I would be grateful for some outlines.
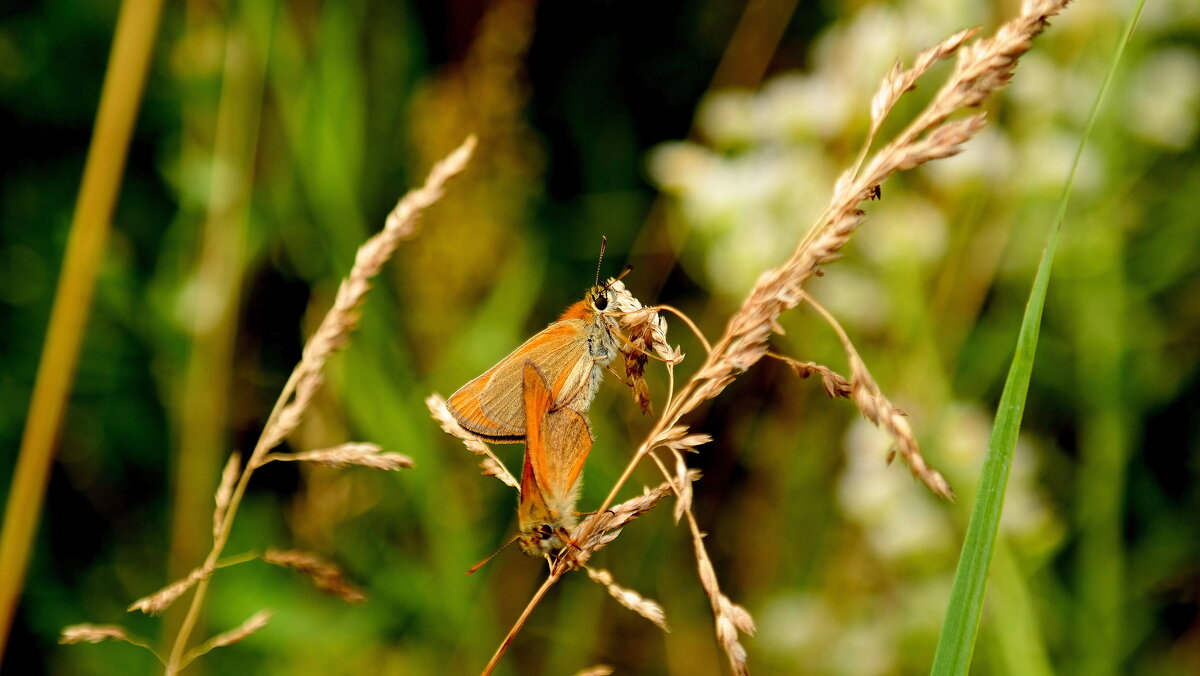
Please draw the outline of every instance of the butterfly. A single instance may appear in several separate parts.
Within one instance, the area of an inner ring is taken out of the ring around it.
[[[526,407],[522,403],[523,364],[531,361],[543,375],[551,396],[552,408],[586,412],[603,378],[603,372],[621,351],[619,326],[615,318],[605,312],[617,300],[611,284],[599,285],[598,267],[596,284],[588,290],[583,299],[573,304],[554,322],[536,334],[485,372],[462,386],[447,401],[448,410],[462,427],[486,441],[497,443],[518,443],[526,438]]]

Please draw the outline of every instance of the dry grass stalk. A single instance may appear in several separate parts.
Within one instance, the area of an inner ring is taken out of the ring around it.
[[[687,434],[689,428],[684,425],[676,425],[661,435],[659,445],[678,452],[683,451],[695,452],[696,446],[711,442],[711,435],[701,433]]]
[[[749,673],[746,650],[739,641],[739,631],[752,636],[756,630],[752,617],[744,608],[731,602],[727,596],[721,592],[716,574],[703,542],[703,535],[699,529],[693,513],[690,509],[686,511],[696,557],[700,583],[709,597],[715,620],[716,636],[727,656],[732,672],[741,676]]]
[[[384,228],[359,247],[350,273],[339,285],[333,306],[305,346],[302,357],[288,384],[294,383],[294,399],[287,403],[276,419],[274,425],[268,424],[254,456],[258,456],[274,447],[294,429],[323,379],[320,372],[329,356],[346,345],[359,320],[361,304],[371,287],[370,280],[378,274],[402,241],[414,235],[420,214],[441,198],[446,183],[465,168],[476,144],[473,135],[432,168],[423,186],[406,194],[388,215]]]
[[[919,451],[919,446],[903,411],[894,405],[884,396],[841,325],[831,313],[811,297],[802,293],[804,298],[834,329],[847,354],[851,367],[852,378],[848,380],[824,366],[809,362],[802,362],[770,352],[768,356],[786,362],[800,378],[805,378],[814,373],[821,375],[826,392],[831,397],[844,397],[852,399],[864,416],[891,435],[914,475],[936,493],[949,500],[954,500],[954,492],[942,475],[928,465]],[[889,463],[895,455],[894,450],[888,457]]]
[[[213,537],[215,542],[219,535],[224,523],[226,513],[233,496],[234,487],[240,474],[240,453],[235,451],[230,457],[223,471],[221,480],[215,495],[215,507],[213,515]]]
[[[954,55],[965,41],[975,36],[978,32],[978,27],[957,32],[938,45],[925,50],[918,55],[910,69],[904,70],[901,61],[897,60],[892,69],[882,82],[878,91],[872,99],[870,108],[872,124],[868,136],[868,140],[874,137],[886,116],[890,113],[903,94],[914,89],[917,80],[927,72],[933,65]]]
[[[677,524],[681,516],[686,516],[694,547],[701,584],[709,596],[714,612],[716,635],[730,661],[731,667],[736,674],[748,673],[746,654],[738,639],[737,629],[752,635],[755,630],[753,619],[745,609],[733,603],[721,591],[703,541],[705,536],[700,530],[691,504],[693,473],[686,468],[681,451],[672,447],[672,452],[676,459],[676,476],[672,476],[655,452],[648,453],[660,471],[668,480],[664,487],[669,487],[677,496],[675,515]]]
[[[615,583],[612,575],[606,570],[587,567],[586,570],[589,578],[605,587],[613,598],[622,605],[652,622],[664,631],[669,632],[664,611],[660,604],[644,597],[632,590],[623,587]]]
[[[464,169],[475,147],[475,137],[468,137],[458,148],[433,167],[424,185],[406,194],[388,216],[384,228],[359,248],[351,271],[339,287],[334,304],[306,345],[300,363],[296,366],[278,398],[249,460],[241,467],[238,453],[231,455],[216,493],[213,519],[214,543],[203,565],[193,570],[187,577],[133,603],[127,610],[159,614],[191,587],[197,588],[165,662],[167,675],[175,674],[197,657],[213,649],[239,641],[267,624],[271,614],[263,610],[235,629],[217,636],[185,654],[186,646],[197,621],[213,570],[231,564],[219,561],[231,530],[232,522],[253,471],[268,460],[305,460],[334,466],[359,465],[388,470],[411,466],[411,459],[396,453],[382,453],[374,444],[346,444],[333,448],[301,453],[268,455],[298,424],[321,383],[321,371],[328,357],[347,344],[359,318],[359,310],[371,282],[402,241],[415,233],[419,215],[441,197],[446,182]],[[323,590],[354,602],[364,599],[362,592],[347,583],[335,567],[310,555],[293,552],[268,552],[264,560],[293,568],[308,575]],[[64,632],[64,642],[111,639],[130,640],[120,628],[77,625]]]
[[[183,660],[181,667],[188,665],[195,659],[217,648],[235,644],[265,627],[273,615],[272,611],[262,610],[253,615],[236,628],[217,635],[190,651]]]
[[[261,459],[260,465],[273,461],[304,461],[336,468],[344,468],[350,466],[361,466],[381,470],[390,471],[413,467],[413,459],[398,453],[383,453],[380,446],[372,443],[349,442],[331,448],[293,453],[269,453]]]
[[[891,404],[881,392],[878,385],[872,378],[865,365],[854,352],[850,357],[853,386],[853,399],[858,407],[869,420],[889,433],[896,442],[898,451],[908,464],[913,475],[927,485],[931,490],[947,500],[954,501],[955,495],[949,484],[940,473],[928,466],[919,451],[915,437],[903,411]],[[889,463],[895,453],[888,456]]]
[[[12,460],[11,484],[0,529],[0,655],[4,654],[23,586],[54,459],[69,401],[98,277],[108,250],[106,243],[124,174],[128,152],[155,49],[163,4],[161,0],[123,4],[116,21],[111,53],[107,63],[95,123],[90,140],[42,349],[19,449],[14,457],[6,452],[6,471]],[[7,399],[10,410],[19,410],[20,406]]]
[[[331,563],[311,553],[292,550],[279,550],[269,549],[261,556],[262,560],[273,565],[290,568],[308,577],[318,589],[350,603],[360,603],[366,601],[366,595],[363,590],[349,583],[340,569]]]
[[[139,611],[148,614],[155,615],[160,614],[164,611],[179,597],[198,582],[209,577],[212,573],[212,569],[205,567],[200,567],[191,571],[188,576],[169,585],[152,594],[137,600],[126,609],[130,612]]]
[[[461,427],[448,410],[445,400],[440,395],[434,394],[427,398],[425,402],[433,417],[445,432],[459,439],[470,452],[484,457],[480,464],[484,475],[495,477],[504,483],[520,491],[520,485],[506,468],[500,459],[479,439]]]
[[[360,305],[371,287],[370,280],[379,273],[401,241],[415,234],[419,215],[441,197],[446,183],[466,167],[476,144],[474,137],[468,137],[461,145],[433,167],[424,185],[407,193],[388,216],[383,230],[370,238],[358,250],[352,270],[339,286],[334,304],[305,346],[300,363],[294,369],[275,404],[256,445],[228,499],[223,518],[213,518],[221,523],[213,547],[200,570],[196,592],[173,643],[167,663],[167,674],[175,674],[193,659],[215,648],[238,640],[262,627],[270,616],[260,613],[236,630],[220,635],[185,655],[186,646],[197,621],[206,593],[210,574],[216,568],[230,533],[234,517],[252,474],[269,451],[281,442],[298,424],[323,379],[321,371],[328,357],[347,344],[358,322]],[[195,582],[189,578],[137,603],[133,607],[155,598],[179,584],[185,589]]]
[[[877,426],[888,432],[895,442],[900,455],[904,457],[914,476],[939,495],[949,500],[954,500],[954,492],[942,475],[928,465],[919,451],[919,445],[904,413],[887,399],[865,365],[842,326],[830,312],[806,294],[805,299],[834,329],[847,354],[851,367],[850,396],[863,415]],[[894,453],[888,457],[889,463]]]
[[[670,479],[653,489],[644,489],[643,494],[601,511],[597,511],[583,520],[572,532],[572,537],[579,545],[578,549],[573,547],[565,549],[557,561],[555,569],[564,572],[583,567],[594,552],[598,551],[617,538],[621,528],[656,506],[660,502],[674,491],[674,480]],[[699,479],[700,471],[692,469],[687,471],[685,483],[689,484]]]
[[[614,673],[613,668],[607,665],[594,665],[596,666],[589,667],[575,673],[574,676],[609,676]]]
[[[733,603],[720,589],[716,574],[703,541],[705,535],[700,531],[696,518],[689,505],[683,512],[687,519],[697,563],[698,575],[702,586],[709,598],[713,612],[717,640],[726,654],[732,671],[739,676],[749,674],[746,650],[739,640],[739,631],[752,636],[757,629],[749,612],[739,605]]]

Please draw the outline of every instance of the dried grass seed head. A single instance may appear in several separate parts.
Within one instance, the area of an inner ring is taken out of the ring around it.
[[[503,483],[520,491],[520,485],[499,459],[479,438],[462,428],[450,412],[444,399],[439,394],[433,394],[427,398],[425,402],[435,420],[446,433],[460,440],[468,451],[484,457],[480,463],[483,475],[494,476]]]
[[[59,639],[60,644],[97,643],[107,640],[116,640],[127,641],[131,638],[126,629],[117,625],[99,625],[86,623],[67,626],[62,629]]]
[[[137,611],[153,615],[161,614],[179,597],[199,581],[211,575],[212,571],[202,567],[191,571],[187,577],[172,583],[152,594],[137,600],[126,609],[130,612]]]
[[[290,568],[308,577],[319,590],[339,598],[348,603],[361,603],[367,599],[364,591],[350,583],[338,567],[316,555],[302,551],[269,549],[261,556],[264,561],[273,565]]]

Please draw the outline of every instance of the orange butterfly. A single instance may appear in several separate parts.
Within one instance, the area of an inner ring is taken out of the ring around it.
[[[518,512],[520,533],[516,539],[523,550],[532,556],[541,556],[560,549],[571,542],[569,533],[576,525],[575,505],[578,497],[582,469],[593,442],[589,424],[582,414],[570,408],[555,408],[548,384],[532,360],[523,363],[523,398],[526,427],[526,445],[521,482],[521,492]]]
[[[522,402],[522,370],[525,362],[532,362],[545,377],[553,409],[569,409],[582,413],[587,410],[603,377],[603,371],[621,351],[618,341],[618,322],[604,311],[615,302],[614,292],[606,285],[599,285],[598,281],[582,299],[569,307],[556,321],[535,335],[487,371],[464,385],[448,399],[448,409],[462,427],[486,441],[497,443],[519,443],[526,438],[526,412]]]

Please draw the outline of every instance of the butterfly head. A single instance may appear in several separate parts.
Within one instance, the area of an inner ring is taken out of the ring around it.
[[[567,529],[562,526],[544,522],[542,523],[531,524],[526,528],[522,529],[522,533],[518,536],[517,541],[523,551],[532,556],[539,557],[561,550],[571,542]]]
[[[587,301],[593,311],[600,312],[605,312],[612,306],[615,300],[614,293],[608,285],[595,285],[588,290],[586,297]]]

